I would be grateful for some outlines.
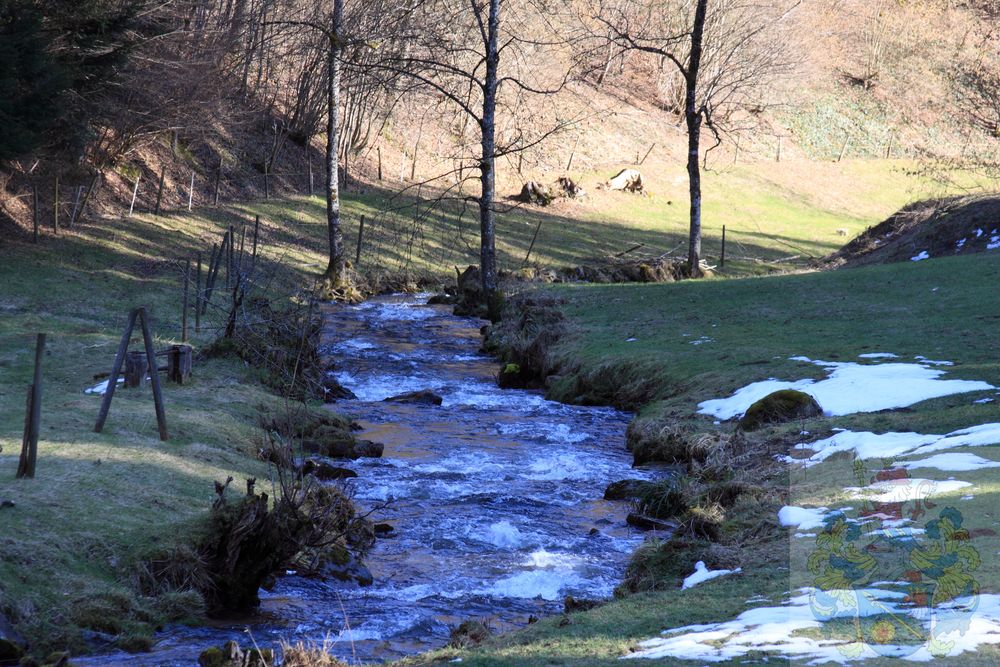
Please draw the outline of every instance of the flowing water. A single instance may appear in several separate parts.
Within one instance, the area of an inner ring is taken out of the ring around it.
[[[488,619],[495,629],[525,625],[530,617],[560,612],[565,595],[587,598],[609,597],[642,535],[625,527],[625,504],[603,501],[603,490],[610,481],[647,474],[631,469],[623,438],[628,416],[613,409],[569,406],[545,400],[539,392],[499,389],[495,383],[496,362],[480,354],[478,321],[451,316],[448,307],[424,305],[421,296],[381,297],[356,306],[330,306],[326,311],[325,343],[337,364],[336,376],[359,400],[338,402],[334,409],[353,415],[365,428],[359,436],[385,444],[384,457],[348,463],[360,476],[349,481],[361,506],[386,505],[374,519],[394,525],[394,537],[380,539],[365,560],[376,580],[370,587],[303,578],[288,572],[271,592],[262,592],[259,616],[209,627],[168,629],[152,654],[137,656],[109,655],[83,662],[89,665],[192,665],[202,649],[233,639],[248,646],[251,636],[261,647],[284,640],[332,644],[332,651],[347,660],[380,661],[445,645],[451,628],[470,618]],[[407,391],[430,389],[444,398],[442,406],[387,403],[382,400]]]

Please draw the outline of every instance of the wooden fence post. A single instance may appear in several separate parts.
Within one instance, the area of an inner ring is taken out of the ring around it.
[[[191,268],[191,262],[188,258],[185,265],[185,271],[183,285],[182,310],[182,343],[188,342],[188,321],[189,299],[189,292]]]
[[[83,186],[77,186],[74,201],[73,207],[69,221],[69,226],[72,227],[75,223],[77,215],[79,205],[82,194]]]
[[[571,170],[572,164],[574,160],[576,151],[582,135],[578,135],[576,139],[575,143],[570,155],[567,163],[566,170],[568,172]]]
[[[522,266],[527,266],[529,259],[537,238],[542,224],[543,218],[540,218],[535,230],[523,263]]]
[[[257,255],[258,249],[258,245],[260,222],[260,216],[256,214],[255,219],[252,244],[252,257],[253,265],[255,266]]]
[[[846,153],[849,144],[850,136],[849,133],[845,138],[840,151],[837,158],[837,162],[842,161]]]
[[[165,182],[165,166],[161,171],[158,188],[156,202],[154,215],[159,216],[161,212],[161,208],[163,191]]]
[[[379,145],[377,148],[377,176],[379,181],[383,180],[382,162],[381,149]]]
[[[894,134],[894,130],[891,130],[888,137],[886,149],[885,154],[885,158],[888,159],[890,158],[893,144]]]
[[[141,173],[136,177],[131,200],[128,214],[129,219],[133,214],[140,182],[141,178]]]
[[[226,284],[227,291],[232,286],[233,280],[234,259],[235,233],[235,226],[230,224],[229,231],[229,241],[226,258],[227,264]]]
[[[195,332],[200,333],[201,306],[202,304],[202,252],[198,250],[197,255],[196,284],[195,317]]]
[[[41,394],[42,385],[41,366],[45,348],[46,334],[40,332],[36,337],[35,362],[33,380],[28,396],[28,403],[26,413],[26,421],[27,425],[22,442],[22,450],[16,477],[21,478],[25,477],[34,478],[37,456],[37,448],[40,430]]]
[[[138,313],[143,335],[146,354],[149,361],[150,375],[160,439],[164,441],[168,440],[168,435],[162,394],[154,345],[145,307],[139,307]]]
[[[265,199],[268,200],[270,199],[269,176],[269,169],[267,160],[265,158],[264,165],[264,183]]]
[[[192,170],[189,189],[189,196],[187,208],[189,212],[192,210],[193,202],[193,197],[195,181],[195,172]]]
[[[116,355],[111,372],[108,379],[108,385],[103,398],[94,430],[99,434],[102,430],[108,415],[113,397],[125,358],[138,313],[138,309],[133,309],[130,313]]]
[[[219,166],[216,174],[214,188],[214,206],[217,207],[219,206],[220,196],[220,187],[224,161],[220,158]]]
[[[362,249],[364,229],[365,219],[365,215],[360,216],[359,229],[356,252],[355,267],[359,266],[360,262],[360,258]]]
[[[307,154],[308,164],[308,193],[311,198],[314,194],[314,174],[311,153]]]
[[[33,242],[38,244],[39,238],[39,224],[40,220],[38,188],[36,183],[32,183],[33,209]]]
[[[82,219],[85,213],[87,206],[101,176],[101,172],[97,171],[93,176],[81,203],[78,215],[78,219]]]
[[[722,230],[722,237],[720,258],[720,262],[719,266],[724,268],[725,262],[726,238],[726,227],[727,226],[723,225]]]
[[[60,199],[60,181],[58,173],[54,178],[53,212],[53,228],[55,233],[59,234],[59,219],[60,207],[59,203]]]
[[[782,147],[783,137],[779,136],[778,138],[776,158],[776,162],[781,162]]]

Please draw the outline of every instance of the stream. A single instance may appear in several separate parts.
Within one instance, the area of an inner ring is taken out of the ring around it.
[[[195,628],[172,627],[162,634],[150,655],[111,654],[73,662],[84,665],[195,665],[200,651],[233,638],[242,645],[274,646],[281,641],[327,644],[333,654],[352,662],[383,661],[446,645],[451,629],[468,618],[487,619],[494,631],[524,626],[530,617],[561,612],[565,595],[591,599],[610,596],[642,534],[626,526],[627,503],[603,501],[603,489],[614,480],[651,474],[631,468],[623,437],[630,416],[612,409],[570,406],[545,400],[540,392],[498,389],[494,377],[498,363],[480,353],[479,321],[450,315],[450,306],[425,306],[426,295],[379,297],[355,306],[329,305],[325,313],[324,344],[337,363],[336,377],[359,398],[340,402],[331,407],[354,417],[365,429],[358,436],[386,444],[383,458],[346,462],[360,476],[348,481],[360,506],[387,505],[372,519],[393,525],[394,535],[380,539],[365,560],[376,582],[370,587],[304,578],[288,572],[270,592],[261,591],[261,609],[255,617]],[[444,398],[442,406],[386,403],[386,397],[428,388]]]

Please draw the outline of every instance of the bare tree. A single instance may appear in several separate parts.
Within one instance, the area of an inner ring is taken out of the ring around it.
[[[473,125],[478,135],[475,169],[478,173],[479,194],[473,198],[478,206],[480,229],[480,262],[481,284],[489,318],[495,320],[500,316],[501,299],[496,251],[496,177],[498,160],[537,145],[574,121],[558,119],[541,127],[528,127],[519,116],[525,96],[553,94],[563,89],[569,80],[571,67],[556,67],[557,61],[549,60],[546,80],[538,64],[539,55],[548,47],[561,43],[556,30],[546,17],[554,15],[543,0],[425,0],[416,5],[409,24],[407,49],[371,65],[412,79],[452,103],[462,117],[460,134],[464,139],[465,127]],[[511,130],[498,139],[499,115],[510,121]],[[459,173],[464,174],[463,156],[459,156]]]
[[[592,36],[592,48],[603,48],[608,42],[621,52],[640,52],[659,59],[675,68],[683,82],[683,112],[687,133],[687,165],[690,201],[688,265],[692,277],[701,276],[702,204],[700,156],[702,129],[707,127],[715,142],[708,150],[715,148],[746,119],[766,106],[770,81],[792,66],[777,28],[800,2],[793,0],[766,8],[746,0],[649,0],[626,4],[605,0],[596,0],[590,7],[590,22],[600,27]]]

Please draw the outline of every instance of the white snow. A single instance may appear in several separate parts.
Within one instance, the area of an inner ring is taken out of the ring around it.
[[[914,461],[899,462],[900,466],[911,470],[919,468],[935,468],[942,471],[970,471],[988,468],[1000,467],[1000,462],[989,460],[971,453],[953,452],[952,453],[938,454],[925,459]]]
[[[947,366],[952,366],[955,364],[951,361],[935,360],[930,360],[923,356],[919,355],[914,358],[922,364],[926,365]]]
[[[859,459],[890,458],[912,455],[922,455],[962,447],[973,447],[1000,444],[1000,423],[989,423],[940,435],[927,435],[911,432],[889,432],[881,434],[866,432],[841,431],[828,438],[811,443],[804,443],[796,445],[795,449],[815,451],[809,458],[803,460],[806,466],[813,465],[840,451],[853,451]]]
[[[978,228],[974,231],[976,238],[980,238],[983,234],[984,233],[982,229]]]
[[[962,250],[966,242],[966,238],[963,238],[956,243],[956,248],[958,251]]]
[[[859,358],[866,359],[891,359],[898,358],[898,355],[891,353],[865,353],[859,355]]]
[[[991,250],[995,249],[1000,248],[1000,235],[992,235],[987,245],[987,250]]]
[[[973,401],[974,404],[987,404],[995,401],[995,399],[990,397],[986,397],[988,398],[984,398]]]
[[[992,385],[980,381],[940,379],[945,371],[927,367],[934,362],[907,363],[860,364],[851,362],[814,361],[805,357],[792,357],[791,360],[806,361],[829,369],[829,376],[823,380],[806,379],[795,381],[770,379],[753,383],[738,390],[728,398],[708,400],[700,403],[698,412],[724,420],[740,416],[755,402],[775,391],[789,389],[802,391],[814,397],[828,416],[836,416],[904,407],[929,399],[953,394],[993,389]]]
[[[802,530],[806,531],[817,528],[822,527],[829,513],[829,508],[824,507],[818,508],[805,508],[794,506],[783,506],[778,513],[778,518],[782,526],[787,527],[796,527]]]
[[[682,586],[682,590],[691,588],[701,583],[718,577],[741,572],[742,568],[729,569],[709,570],[703,561],[698,561],[695,566],[695,571],[684,579]]]
[[[911,261],[921,261],[930,258],[928,251],[924,250],[919,253],[915,256],[911,257]]]
[[[921,478],[902,478],[877,482],[865,487],[848,487],[844,489],[854,498],[861,498],[878,503],[904,503],[919,500],[923,500],[938,495],[950,493],[959,489],[973,486],[969,482],[954,480],[941,481]]]
[[[917,662],[927,662],[939,657],[951,657],[976,650],[983,645],[1000,643],[1000,595],[983,594],[975,598],[960,598],[927,614],[925,610],[905,607],[891,601],[904,595],[876,589],[823,592],[808,588],[803,594],[793,597],[781,606],[766,606],[745,611],[733,620],[719,623],[691,625],[663,631],[664,636],[639,643],[640,651],[621,657],[625,659],[667,659],[718,662],[746,657],[751,653],[772,652],[782,656],[807,660],[809,664],[844,663],[878,657],[894,657]],[[910,616],[912,623],[934,632],[936,656],[926,646],[880,644],[877,653],[869,644],[833,639],[817,639],[799,634],[804,630],[822,627],[824,621],[836,618],[860,618],[887,613]],[[849,600],[849,604],[829,606],[830,601]],[[819,611],[824,608],[832,611],[825,614]]]
[[[109,380],[105,380],[89,388],[85,389],[83,393],[90,394],[104,395],[108,390]],[[116,384],[124,384],[124,378],[119,378]]]

